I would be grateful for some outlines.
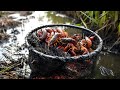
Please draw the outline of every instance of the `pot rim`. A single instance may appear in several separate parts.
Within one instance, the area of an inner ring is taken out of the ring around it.
[[[27,36],[25,38],[25,42],[28,47],[29,50],[31,50],[40,55],[43,57],[46,57],[52,59],[58,59],[64,62],[69,62],[77,60],[77,61],[89,59],[95,56],[97,56],[97,54],[101,51],[103,43],[103,41],[99,35],[93,31],[89,29],[85,28],[81,26],[70,25],[64,24],[50,24],[48,25],[44,25],[37,28],[36,28],[30,32],[29,31],[29,35],[28,33]],[[56,26],[63,26],[72,28],[81,29],[85,30],[93,34],[98,38],[99,42],[99,44],[97,46],[96,50],[94,50],[94,51],[89,53],[89,54],[82,55],[70,57],[63,57],[48,55],[43,53],[36,50],[33,46],[29,45],[28,41],[27,43],[27,38],[30,34],[39,29],[45,28],[48,27],[55,27]]]

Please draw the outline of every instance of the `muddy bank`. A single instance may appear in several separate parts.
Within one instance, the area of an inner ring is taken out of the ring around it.
[[[0,33],[2,31],[6,32],[6,30],[12,28],[13,30],[16,26],[17,27],[22,24],[22,22],[23,18],[22,18],[19,20],[15,20],[13,19],[17,17],[12,17],[8,15],[13,14],[20,14],[20,16],[26,16],[32,14],[32,12],[30,11],[0,11]]]
[[[1,17],[0,20],[0,28],[1,26],[0,30],[4,30],[3,29],[5,30],[10,28],[14,28],[23,23],[20,23],[22,22],[12,20],[11,18],[7,17]]]
[[[28,78],[30,76],[26,74],[26,66],[26,64],[28,68],[28,66],[26,60],[27,62],[27,55],[24,53],[25,49],[24,42],[22,45],[18,45],[17,40],[17,35],[21,34],[21,30],[23,25],[23,19],[25,22],[26,18],[22,16],[24,16],[30,15],[32,13],[29,11],[1,11],[0,14],[0,79],[22,79],[24,78],[25,80],[26,76],[24,75],[27,75]],[[15,14],[16,16],[19,15],[22,17],[20,18],[19,18],[16,20],[15,20],[17,17],[8,16],[10,15],[14,14],[13,15]],[[29,72],[28,74],[30,74]]]
[[[22,22],[12,20],[12,19],[6,16],[2,16],[0,19],[0,43],[1,43],[8,40],[10,37],[10,35],[6,33],[8,29],[12,29],[11,28],[13,29],[23,23],[20,23]],[[5,13],[5,15],[6,15],[6,14]]]
[[[32,14],[32,11],[0,11],[0,42],[1,42],[5,41],[9,39],[9,38],[11,36],[6,33],[8,29],[13,29],[11,33],[15,33],[20,31],[16,30],[13,30],[17,27],[19,27],[23,24],[22,21],[26,19],[26,20],[29,18],[25,17],[27,18],[21,16],[26,16]],[[13,20],[17,18],[17,17],[8,16],[11,14],[19,14],[22,18],[17,19],[19,20]]]

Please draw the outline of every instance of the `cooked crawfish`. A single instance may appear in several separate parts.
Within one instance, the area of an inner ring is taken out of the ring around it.
[[[42,30],[38,30],[37,33],[38,36],[40,40],[45,40],[47,36],[47,31],[44,29],[40,29]]]
[[[77,49],[72,43],[68,43],[66,47],[64,49],[65,52],[67,52],[72,56],[76,56],[75,50],[77,50]]]
[[[82,39],[82,36],[79,34],[74,34],[71,38],[76,39],[74,40],[78,41]]]
[[[83,52],[82,55],[89,53],[88,49],[81,44],[81,42],[78,42],[77,45],[77,50],[79,50]]]
[[[96,36],[93,36],[89,37],[91,41],[93,41],[95,37]]]
[[[75,45],[77,44],[76,40],[72,38],[61,38],[60,41],[62,44],[66,44],[71,43]]]
[[[68,37],[68,33],[64,30],[58,29],[56,29],[56,32],[61,33],[61,37]]]
[[[55,45],[58,43],[59,43],[60,37],[61,37],[61,33],[55,33],[50,40],[48,46]]]
[[[60,45],[56,48],[59,49],[60,49],[64,51],[64,49],[65,47]]]
[[[85,39],[87,42],[87,48],[90,48],[92,46],[92,42],[89,37],[86,36]]]
[[[76,53],[75,52],[71,47],[68,51],[68,53],[72,56],[76,56]]]
[[[47,32],[50,33],[54,32],[54,30],[52,29],[46,29]]]
[[[48,33],[47,34],[47,38],[46,36],[45,43],[46,41],[47,45],[52,37],[52,34]]]
[[[85,39],[82,39],[81,42],[82,46],[83,46],[89,49],[92,45],[92,42],[89,37],[85,36]]]
[[[47,32],[51,34],[49,35],[53,35],[57,32],[56,31],[55,29],[46,29]]]

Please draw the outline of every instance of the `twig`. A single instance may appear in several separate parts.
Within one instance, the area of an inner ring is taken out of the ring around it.
[[[108,13],[110,11],[106,11],[104,15],[103,13],[99,18],[100,19]]]
[[[112,22],[110,23],[105,25],[99,29],[94,32],[98,32],[108,26],[112,24],[114,24],[114,22]]]
[[[85,27],[86,28],[88,28],[86,24],[80,16],[80,19]]]
[[[120,38],[120,36],[117,40],[108,51],[109,51],[119,42]]]
[[[83,12],[81,10],[80,13],[81,13],[91,20],[97,24],[97,21],[93,18],[92,18]]]

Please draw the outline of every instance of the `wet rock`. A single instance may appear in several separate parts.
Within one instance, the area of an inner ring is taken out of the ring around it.
[[[14,35],[12,38],[12,42],[15,42],[17,39],[18,38]]]
[[[14,34],[17,35],[21,33],[17,30],[13,30],[12,29],[11,34]]]

